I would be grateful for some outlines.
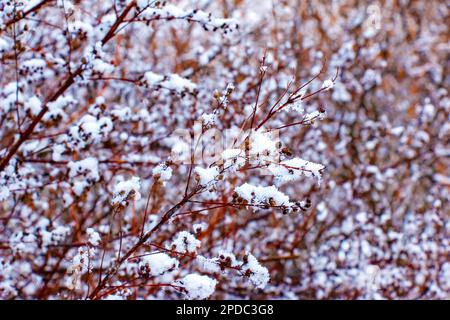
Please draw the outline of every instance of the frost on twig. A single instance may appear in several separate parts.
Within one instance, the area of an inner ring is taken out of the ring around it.
[[[195,274],[189,274],[179,281],[186,293],[186,297],[189,299],[205,299],[211,296],[215,289],[217,282],[216,280],[211,278],[207,276]]]

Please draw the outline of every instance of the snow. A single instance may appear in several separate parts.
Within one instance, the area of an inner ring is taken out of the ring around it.
[[[114,70],[114,66],[98,58],[96,59],[94,59],[92,63],[92,67],[94,72],[99,74],[112,73]]]
[[[249,148],[249,155],[252,161],[256,164],[264,163],[268,162],[277,161],[279,156],[279,151],[277,146],[279,142],[278,132],[266,132],[254,130],[250,133]]]
[[[27,82],[30,83],[35,82],[39,82],[52,75],[52,74],[47,68],[47,64],[46,60],[39,58],[32,58],[25,61],[19,65],[19,72],[27,77]]]
[[[193,224],[193,231],[196,233],[202,232],[206,230],[208,226],[207,223],[203,222],[199,223],[197,223]]]
[[[196,239],[195,236],[190,233],[186,231],[182,231],[178,233],[173,241],[169,247],[168,245],[168,249],[176,251],[178,253],[196,253],[197,249],[199,248],[201,244],[200,240]]]
[[[102,300],[118,301],[125,300],[125,297],[123,295],[119,294],[110,294],[103,298],[105,299]]]
[[[88,239],[89,244],[93,246],[98,246],[101,242],[101,238],[99,233],[93,228],[88,228],[87,227],[86,232],[89,238]]]
[[[223,250],[219,250],[218,255],[218,260],[230,267],[237,267],[239,264],[237,260],[235,255],[231,252],[230,252]]]
[[[175,258],[171,258],[168,254],[164,253],[153,253],[144,256],[138,266],[141,273],[152,276],[158,276],[168,272],[177,268],[179,263]]]
[[[195,274],[189,274],[183,278],[180,282],[186,291],[186,295],[188,299],[201,299],[199,300],[205,299],[209,297],[214,293],[217,282],[216,280],[211,278],[207,276]]]
[[[5,186],[0,186],[0,201],[4,201],[5,200],[9,197],[10,193],[9,188]]]
[[[69,177],[74,178],[74,183],[73,190],[76,195],[80,196],[88,187],[96,182],[100,179],[98,169],[98,161],[95,157],[90,157],[83,160],[77,161],[70,161],[67,165],[69,169]]]
[[[378,71],[371,69],[367,69],[369,70],[366,70],[361,80],[361,82],[366,90],[368,90],[380,84],[382,80],[380,73]]]
[[[62,153],[64,153],[66,149],[64,145],[60,144],[56,144],[53,148],[52,155],[52,160],[55,161],[60,161],[62,157]]]
[[[179,93],[190,92],[188,93],[193,93],[197,90],[197,85],[188,79],[183,78],[176,74],[170,74],[165,76],[154,73],[150,71],[146,71],[144,75],[143,84],[148,87],[161,87],[167,89],[172,90]]]
[[[111,204],[114,205],[121,205],[125,206],[127,200],[133,199],[137,201],[141,199],[140,188],[140,178],[135,176],[127,180],[123,180],[119,182],[115,185],[112,199]]]
[[[111,111],[111,115],[115,118],[116,118],[123,122],[129,121],[131,118],[131,114],[132,112],[130,108],[125,106],[118,106]]]
[[[171,157],[173,161],[182,162],[180,163],[185,163],[185,161],[190,161],[191,151],[191,145],[185,141],[180,138],[176,137],[178,138],[175,138],[173,144],[171,148]]]
[[[203,186],[205,186],[209,184],[214,183],[217,177],[219,176],[220,172],[218,167],[214,166],[209,168],[195,167],[194,171],[197,175],[199,180],[199,183]]]
[[[146,8],[152,4],[154,2],[150,0],[137,0],[136,3],[136,7],[138,11],[140,11]]]
[[[10,43],[6,40],[2,38],[0,38],[0,55],[3,54],[11,49],[11,47]]]
[[[90,114],[86,114],[79,120],[77,125],[72,126],[69,130],[68,139],[69,146],[73,149],[84,148],[91,144],[99,143],[101,141],[110,133],[113,127],[112,120],[108,117],[101,117],[98,119]]]
[[[71,22],[68,26],[69,31],[72,35],[73,38],[77,38],[80,34],[84,34],[89,38],[93,36],[94,31],[93,27],[88,23],[80,20],[76,20],[76,21]]]
[[[300,97],[299,99],[292,103],[288,105],[285,108],[281,109],[285,112],[289,112],[293,111],[301,114],[304,113],[303,101],[302,101]],[[300,95],[301,98],[304,94],[305,93],[301,94]]]
[[[275,206],[279,206],[283,205],[286,206],[290,205],[289,197],[280,191],[274,186],[262,187],[264,186],[256,186],[246,183],[242,185],[235,188],[234,190],[238,196],[246,201],[245,203],[252,204],[262,205],[266,204],[270,204]]]
[[[71,177],[75,177],[79,175],[83,175],[87,178],[91,178],[95,180],[96,182],[99,178],[98,169],[98,161],[95,157],[90,157],[83,160],[78,161],[74,162],[69,162],[68,164],[69,170],[70,168],[69,175]]]
[[[248,253],[246,255],[247,259],[247,263],[241,267],[244,274],[250,273],[249,278],[252,283],[258,288],[262,289],[266,287],[266,286],[270,280],[270,276],[267,268],[263,267],[252,254]]]
[[[399,136],[404,132],[405,128],[402,126],[396,126],[398,127],[394,127],[390,129],[390,133],[395,136]]]
[[[41,2],[41,0],[28,0],[25,5],[24,10],[26,11],[31,9]]]
[[[208,273],[219,273],[227,268],[238,270],[242,269],[241,268],[240,263],[232,252],[230,252],[223,250],[219,250],[217,257],[211,258],[207,258],[203,256],[198,255],[196,258],[198,264],[201,270]]]
[[[54,230],[49,231],[45,230],[40,230],[40,234],[42,242],[44,246],[55,245],[62,244],[67,237],[69,236],[71,229],[70,227],[64,226],[58,226],[53,229]]]
[[[156,179],[164,182],[169,181],[172,176],[172,168],[171,168],[164,163],[159,163],[154,169],[153,167],[152,173],[155,178]]]
[[[224,168],[234,169],[235,170],[240,168],[244,166],[246,161],[245,154],[245,152],[241,149],[236,148],[232,149],[227,149],[222,152],[221,157],[223,162]]]
[[[318,178],[320,180],[321,176],[321,172],[324,170],[324,166],[321,164],[312,162],[299,158],[294,158],[287,160],[283,161],[278,164],[271,164],[269,167],[270,172],[275,176],[277,180],[283,183],[298,180],[301,176]]]
[[[28,71],[32,73],[36,72],[41,71],[45,68],[46,64],[46,61],[42,59],[37,58],[33,58],[33,59],[26,60],[21,66],[21,69]]]
[[[217,291],[207,298],[322,299],[445,299],[450,289],[449,239],[450,224],[448,220],[450,136],[447,44],[446,6],[437,0],[417,20],[417,12],[423,12],[423,1],[409,1],[406,7],[394,1],[377,1],[386,32],[368,32],[373,38],[365,38],[373,12],[363,5],[352,6],[350,0],[334,1],[332,10],[321,0],[299,5],[297,0],[285,0],[281,6],[268,1],[155,1],[151,0],[51,1],[22,17],[24,12],[44,0],[0,1],[0,217],[0,299],[86,299],[99,284],[100,268],[113,274],[95,299],[177,299],[183,291],[178,280],[194,272],[217,281]],[[49,274],[49,290],[42,290]],[[131,11],[119,18],[128,5]],[[51,272],[59,261],[58,272]],[[115,30],[110,29],[122,17]]]
[[[428,101],[424,104],[423,108],[423,112],[428,118],[432,119],[434,116],[436,111],[436,107],[431,103]]]
[[[323,120],[324,117],[326,113],[318,110],[312,112],[304,114],[303,119],[303,123],[308,124],[313,124],[316,119]]]
[[[210,259],[200,255],[197,255],[196,260],[199,266],[200,270],[207,273],[218,273],[221,271],[218,260],[217,258]]]
[[[72,106],[76,104],[76,101],[72,96],[68,95],[66,96],[62,95],[55,101],[51,102],[47,104],[49,111],[45,114],[43,119],[46,121],[55,120],[63,120],[67,119],[67,114],[65,110]]]
[[[172,4],[168,4],[160,8],[147,8],[142,14],[142,19],[146,20],[159,19],[185,19],[188,21],[194,21],[201,24],[206,30],[215,30],[219,29],[225,32],[232,31],[237,28],[236,22],[232,19],[215,18],[210,14],[198,9],[194,10],[184,10]]]
[[[433,179],[439,184],[446,186],[450,186],[450,176],[447,176],[443,174],[442,174],[437,173],[433,175]]]
[[[207,127],[210,127],[216,124],[218,120],[218,118],[216,114],[212,113],[210,114],[203,114],[201,117],[203,125]]]
[[[25,106],[24,106],[26,111],[28,111],[34,116],[38,115],[42,108],[42,103],[40,99],[36,96],[33,96],[26,101]]]
[[[329,213],[329,211],[324,202],[321,202],[317,205],[316,210],[317,208],[317,213],[316,220],[320,222],[325,221]]]
[[[328,79],[323,82],[322,87],[323,89],[324,87],[325,91],[332,89],[334,87],[334,83],[332,79]]]
[[[79,247],[77,254],[73,258],[71,263],[67,269],[67,273],[70,276],[66,278],[66,287],[71,290],[75,290],[80,289],[81,285],[81,276],[86,272],[92,267],[90,264],[90,259],[95,255],[96,251],[94,248]]]
[[[333,100],[340,102],[350,102],[352,98],[351,94],[350,94],[346,88],[342,83],[339,82],[334,85],[332,96]]]

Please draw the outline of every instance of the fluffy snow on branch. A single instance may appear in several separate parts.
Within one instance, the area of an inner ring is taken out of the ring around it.
[[[236,148],[232,149],[227,149],[223,151],[221,155],[224,166],[227,170],[232,169],[238,169],[245,165],[246,158],[245,157],[245,153],[242,149]]]
[[[94,247],[99,245],[101,242],[101,238],[99,233],[93,228],[87,228],[86,231],[87,235],[89,236],[88,241],[90,245],[94,246]]]
[[[263,164],[267,162],[277,161],[280,155],[278,150],[279,138],[280,137],[276,136],[277,132],[265,132],[253,130],[250,135],[249,144],[247,148],[252,161]]]
[[[99,142],[110,133],[113,127],[112,120],[108,117],[102,117],[98,119],[90,114],[87,114],[80,119],[78,124],[70,128],[68,135],[68,140],[69,144],[72,149],[80,148],[84,148],[90,144]]]
[[[30,74],[38,73],[43,71],[47,64],[45,60],[37,58],[33,58],[33,59],[26,60],[20,67],[20,71]]]
[[[205,299],[209,297],[214,293],[217,282],[216,280],[211,278],[207,276],[195,274],[190,274],[181,279],[180,283],[184,288],[186,292],[187,299]]]
[[[9,187],[4,186],[0,186],[0,201],[3,201],[9,197],[10,193],[9,189],[7,188]]]
[[[214,273],[218,273],[226,268],[226,267],[239,269],[241,263],[238,261],[233,253],[222,250],[220,250],[218,256],[214,258],[207,258],[203,256],[198,255],[196,260],[199,265],[200,269],[205,272]]]
[[[60,244],[67,238],[71,231],[70,227],[64,226],[57,226],[51,231],[44,230],[40,230],[40,234],[43,246],[57,245]]]
[[[76,20],[68,25],[68,28],[70,33],[73,38],[76,38],[81,36],[85,36],[89,38],[94,34],[94,30],[92,26],[88,23],[80,20]]]
[[[304,160],[300,158],[295,158],[283,161],[278,164],[271,164],[269,167],[270,172],[275,175],[278,181],[282,182],[286,182],[298,180],[302,175],[308,177],[315,177],[319,179],[321,178],[321,173],[324,168],[323,164],[320,164]]]
[[[190,233],[186,231],[183,231],[178,233],[168,249],[176,251],[178,253],[195,253],[200,246],[201,244],[200,240],[196,239],[195,236]]]
[[[243,200],[244,204],[269,205],[274,206],[287,206],[291,205],[290,201],[288,196],[281,192],[274,186],[262,187],[264,186],[256,186],[246,183],[234,189],[234,190],[238,198],[238,203],[241,200]]]
[[[8,112],[14,108],[17,102],[23,103],[24,98],[21,92],[23,86],[19,83],[14,82],[10,82],[2,88],[0,88],[0,98],[2,102],[0,105],[0,109],[3,113],[7,113]]]
[[[209,114],[204,114],[201,116],[202,122],[202,124],[206,127],[211,127],[217,124],[218,119],[217,114],[211,113]]]
[[[79,289],[81,286],[81,276],[91,268],[90,262],[91,258],[95,255],[97,249],[93,248],[79,247],[77,254],[73,257],[71,265],[67,268],[67,272],[69,276],[66,280],[66,286],[71,290]]]
[[[142,260],[139,264],[139,272],[144,275],[149,276],[157,276],[173,270],[178,267],[178,260],[175,259],[164,253],[155,253],[144,256]]]
[[[171,168],[164,163],[160,163],[159,165],[154,168],[153,167],[152,173],[155,179],[159,180],[163,182],[170,180],[170,179],[172,176],[172,168]]]
[[[197,176],[197,178],[199,182],[202,186],[205,186],[209,184],[214,182],[215,180],[219,175],[219,168],[216,166],[209,168],[196,167],[194,170]]]
[[[180,19],[185,20],[191,22],[196,22],[202,25],[205,30],[210,30],[215,31],[220,29],[225,33],[230,32],[238,28],[237,23],[233,19],[215,18],[210,14],[198,9],[190,10],[185,10],[173,5],[169,4],[159,8],[147,8],[141,15],[141,19],[146,20],[152,20],[165,19],[169,20],[176,19]]]
[[[113,197],[111,203],[113,205],[126,205],[126,201],[132,199],[138,200],[141,198],[140,189],[140,177],[132,177],[131,179],[123,181],[118,182],[114,189]]]
[[[322,87],[323,89],[324,87],[325,91],[333,88],[334,87],[334,83],[332,79],[328,79],[323,82]]]
[[[95,58],[92,62],[92,69],[93,73],[100,74],[106,74],[111,73],[114,71],[114,67],[113,65],[106,62],[99,58]]]
[[[316,119],[323,120],[325,116],[325,111],[323,110],[317,110],[312,112],[304,114],[303,119],[303,123],[306,124],[313,124]]]
[[[304,113],[303,101],[300,99],[299,99],[294,102],[288,105],[284,108],[282,110],[286,112],[294,111],[298,113]]]
[[[199,223],[194,223],[192,227],[195,233],[199,233],[205,231],[207,229],[208,225],[207,223],[203,222]]]
[[[98,161],[96,158],[90,157],[83,160],[75,162],[70,162],[69,161],[68,166],[70,170],[69,175],[71,177],[76,177],[74,176],[82,175],[89,179],[90,178],[96,181],[99,179],[98,168]]]
[[[11,49],[12,46],[11,45],[8,41],[2,38],[0,38],[0,56]]]
[[[38,97],[37,96],[33,96],[27,100],[24,106],[26,111],[30,113],[30,114],[34,116],[38,115],[41,110],[42,103]]]
[[[246,264],[242,266],[242,271],[245,275],[249,276],[250,281],[258,288],[263,289],[267,284],[270,280],[270,276],[267,268],[263,267],[251,253],[247,253],[246,258]]]
[[[48,112],[43,116],[44,121],[45,121],[65,120],[67,118],[67,114],[65,110],[69,108],[70,106],[74,106],[77,102],[72,96],[68,95],[69,96],[61,96],[55,101],[48,103]]]
[[[197,88],[196,84],[187,79],[183,78],[176,74],[162,75],[154,73],[150,71],[146,71],[142,83],[144,86],[149,87],[163,88],[174,91],[178,93],[184,93],[188,92],[191,93],[195,93]]]
[[[84,190],[99,180],[98,165],[98,161],[95,157],[90,157],[80,161],[72,162],[72,161],[68,163],[69,171],[69,177],[75,178],[73,189],[74,193],[79,196],[84,192]]]
[[[218,259],[216,258],[207,258],[203,256],[199,255],[196,258],[196,262],[198,263],[200,270],[201,270],[208,273],[218,273],[221,271]]]

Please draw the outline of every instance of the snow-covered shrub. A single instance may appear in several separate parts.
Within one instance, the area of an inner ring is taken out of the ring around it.
[[[449,176],[450,100],[448,96],[448,6],[442,1],[312,1],[282,0],[202,1],[193,0],[59,1],[0,1],[0,299],[348,299],[449,298]]]

